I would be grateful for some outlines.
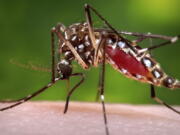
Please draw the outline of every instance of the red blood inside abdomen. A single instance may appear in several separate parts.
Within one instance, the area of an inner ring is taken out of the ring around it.
[[[125,52],[118,48],[113,49],[112,46],[106,46],[106,54],[108,54],[108,56],[116,65],[119,69],[126,69],[129,73],[134,74],[138,74],[143,76],[147,76],[149,72],[148,71],[145,67],[144,65],[131,55],[130,54],[126,54]]]

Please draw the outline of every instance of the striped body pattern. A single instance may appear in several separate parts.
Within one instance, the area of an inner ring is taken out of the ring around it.
[[[139,46],[137,45],[135,46],[132,44],[123,40],[123,42],[115,33],[111,33],[107,31],[107,34],[105,44],[105,50],[100,49],[101,52],[105,51],[106,57],[106,61],[115,69],[127,77],[133,79],[158,86],[164,86],[172,89],[180,87],[180,83],[178,80],[168,76],[161,68],[158,62],[153,58],[152,57],[149,52],[144,50]],[[63,31],[66,39],[71,41],[71,43],[80,56],[87,66],[86,68],[88,68],[94,64],[93,62],[95,50],[90,39],[89,31],[88,30],[87,23],[77,23],[70,26]],[[85,68],[76,58],[64,42],[60,42],[60,50],[64,55],[63,62],[66,61],[68,65],[69,64],[74,60],[75,60],[84,68]],[[102,33],[96,29],[94,33],[95,35],[96,40],[95,42],[98,46],[102,39]],[[99,55],[99,61],[97,62],[102,63],[101,59],[102,55]],[[128,45],[132,46],[134,49],[133,51]]]

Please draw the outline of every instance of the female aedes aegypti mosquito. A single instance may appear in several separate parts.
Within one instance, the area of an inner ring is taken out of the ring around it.
[[[171,89],[180,88],[180,81],[169,76],[163,71],[158,63],[152,56],[150,52],[151,50],[170,44],[174,43],[179,40],[180,36],[176,36],[172,37],[160,35],[149,34],[145,34],[129,32],[124,32],[118,31],[95,9],[91,5],[85,4],[85,10],[86,22],[82,23],[76,23],[66,27],[62,24],[58,24],[52,28],[51,33],[51,47],[52,63],[51,72],[52,70],[51,82],[34,93],[26,97],[22,98],[18,100],[13,104],[9,106],[0,109],[2,111],[12,108],[21,104],[27,101],[41,93],[54,84],[60,80],[68,80],[72,77],[80,77],[80,81],[74,86],[70,90],[67,95],[64,113],[67,113],[69,101],[72,94],[83,82],[85,77],[83,73],[73,73],[72,66],[72,61],[77,61],[81,65],[83,69],[87,69],[93,66],[96,67],[100,66],[99,84],[98,95],[101,101],[105,126],[106,135],[109,135],[109,131],[108,127],[104,99],[104,90],[105,68],[105,62],[109,63],[115,69],[120,72],[127,77],[133,79],[150,84],[151,98],[157,102],[164,105],[176,113],[180,114],[180,112],[164,102],[156,96],[155,91],[155,86],[164,86]],[[137,44],[147,39],[155,39],[159,39],[168,40],[157,45],[153,45],[148,48],[142,48]],[[94,28],[92,21],[91,12],[93,12],[106,24],[108,28]],[[57,64],[55,64],[55,35],[58,39],[58,50],[59,60]],[[123,37],[122,34],[133,36],[138,38],[135,41],[131,41]]]

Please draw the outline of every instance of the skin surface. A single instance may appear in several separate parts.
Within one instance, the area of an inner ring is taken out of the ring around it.
[[[91,103],[71,102],[67,114],[63,115],[64,102],[49,102],[28,102],[15,108],[6,111],[0,112],[0,130],[2,135],[53,135],[73,135],[105,135],[104,125],[103,121],[102,112],[102,107],[100,103]],[[180,123],[180,116],[163,106],[155,105],[137,105],[115,104],[106,104],[107,110],[108,124],[110,132],[110,135],[119,135],[120,132],[123,135],[179,135],[180,133],[179,127]],[[0,104],[0,107],[5,106],[5,104]],[[176,108],[180,110],[180,107],[176,107]]]

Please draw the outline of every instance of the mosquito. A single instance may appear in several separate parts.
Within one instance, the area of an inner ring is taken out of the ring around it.
[[[52,58],[51,63],[52,63],[51,70],[51,80],[48,84],[29,96],[19,99],[13,104],[9,106],[0,109],[2,111],[12,108],[21,104],[27,101],[43,92],[60,80],[68,80],[72,77],[80,77],[80,81],[71,88],[68,92],[65,105],[64,112],[65,114],[67,112],[70,98],[73,93],[83,82],[85,78],[84,74],[79,72],[74,74],[72,66],[72,62],[75,61],[84,69],[87,69],[93,67],[100,67],[99,78],[99,85],[97,93],[98,97],[101,101],[106,135],[109,135],[104,96],[105,65],[108,62],[113,68],[121,73],[125,76],[132,79],[149,84],[151,93],[151,98],[175,112],[180,114],[180,112],[169,105],[157,97],[155,91],[155,86],[164,86],[168,88],[173,89],[180,88],[180,81],[174,78],[167,75],[162,69],[159,64],[152,56],[150,52],[151,50],[174,43],[180,38],[180,35],[172,37],[168,36],[159,35],[151,34],[147,34],[128,32],[117,31],[97,10],[90,5],[85,4],[84,8],[85,12],[86,22],[82,23],[76,23],[71,25],[67,27],[60,23],[51,29],[51,54]],[[145,48],[141,48],[138,44],[146,39],[160,39],[167,40],[162,43]],[[94,28],[91,13],[95,13],[108,28]],[[59,59],[56,65],[55,56],[55,35],[58,40],[58,54]],[[128,35],[136,37],[136,40],[131,41],[123,37],[122,35]]]

